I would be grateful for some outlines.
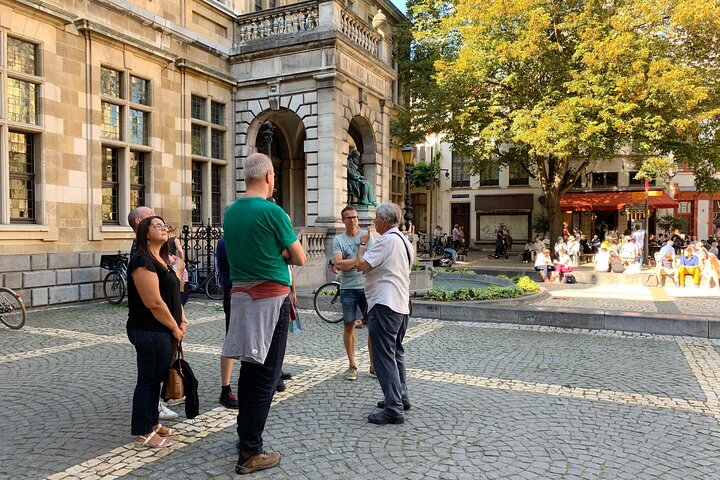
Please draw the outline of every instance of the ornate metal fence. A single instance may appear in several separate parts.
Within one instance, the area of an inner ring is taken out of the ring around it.
[[[203,223],[198,226],[194,227],[183,225],[180,237],[181,245],[184,252],[185,258],[199,263],[198,268],[199,277],[203,278],[216,267],[215,253],[218,239],[223,235],[221,226],[211,225],[209,218],[207,225]]]

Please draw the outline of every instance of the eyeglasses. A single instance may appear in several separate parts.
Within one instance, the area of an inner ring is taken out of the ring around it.
[[[356,216],[346,216],[342,218],[344,219],[342,220],[349,220],[355,219],[359,218]]]
[[[151,225],[156,229],[168,231],[170,228],[170,226],[166,224],[162,224],[157,223],[155,224]]]

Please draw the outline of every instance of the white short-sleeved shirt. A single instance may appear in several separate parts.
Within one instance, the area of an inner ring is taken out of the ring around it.
[[[383,234],[369,248],[362,258],[374,268],[365,273],[365,292],[369,309],[378,304],[385,305],[395,312],[402,314],[409,314],[409,291],[411,266],[414,256],[412,245],[396,226]],[[408,259],[408,251],[410,255],[410,263]]]

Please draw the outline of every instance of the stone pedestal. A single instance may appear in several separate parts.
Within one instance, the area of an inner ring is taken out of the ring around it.
[[[375,207],[373,207],[362,205],[355,205],[354,207],[356,208],[358,216],[358,220],[360,228],[366,230],[373,224],[375,216]]]

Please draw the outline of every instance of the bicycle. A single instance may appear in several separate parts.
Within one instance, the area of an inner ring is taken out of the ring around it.
[[[23,327],[27,318],[27,314],[24,303],[20,295],[8,287],[0,287],[0,322],[1,322],[11,329],[17,330]]]
[[[200,262],[188,259],[186,263],[186,268],[189,280],[185,285],[185,296],[197,292],[204,292],[207,297],[214,300],[219,300],[224,298],[224,292],[219,274],[216,269],[212,269],[206,277],[201,281],[199,281],[199,275],[198,266]]]
[[[326,323],[335,324],[343,320],[343,311],[342,304],[340,300],[340,283],[337,281],[331,281],[324,284],[314,291],[313,303],[316,314]],[[333,273],[337,273],[334,264],[330,260],[329,265]],[[410,314],[412,314],[412,300],[409,301]]]
[[[111,304],[120,304],[126,295],[127,287],[127,280],[128,254],[124,254],[119,252],[115,255],[101,255],[101,268],[111,271],[105,277],[103,283],[103,291],[105,299]]]

